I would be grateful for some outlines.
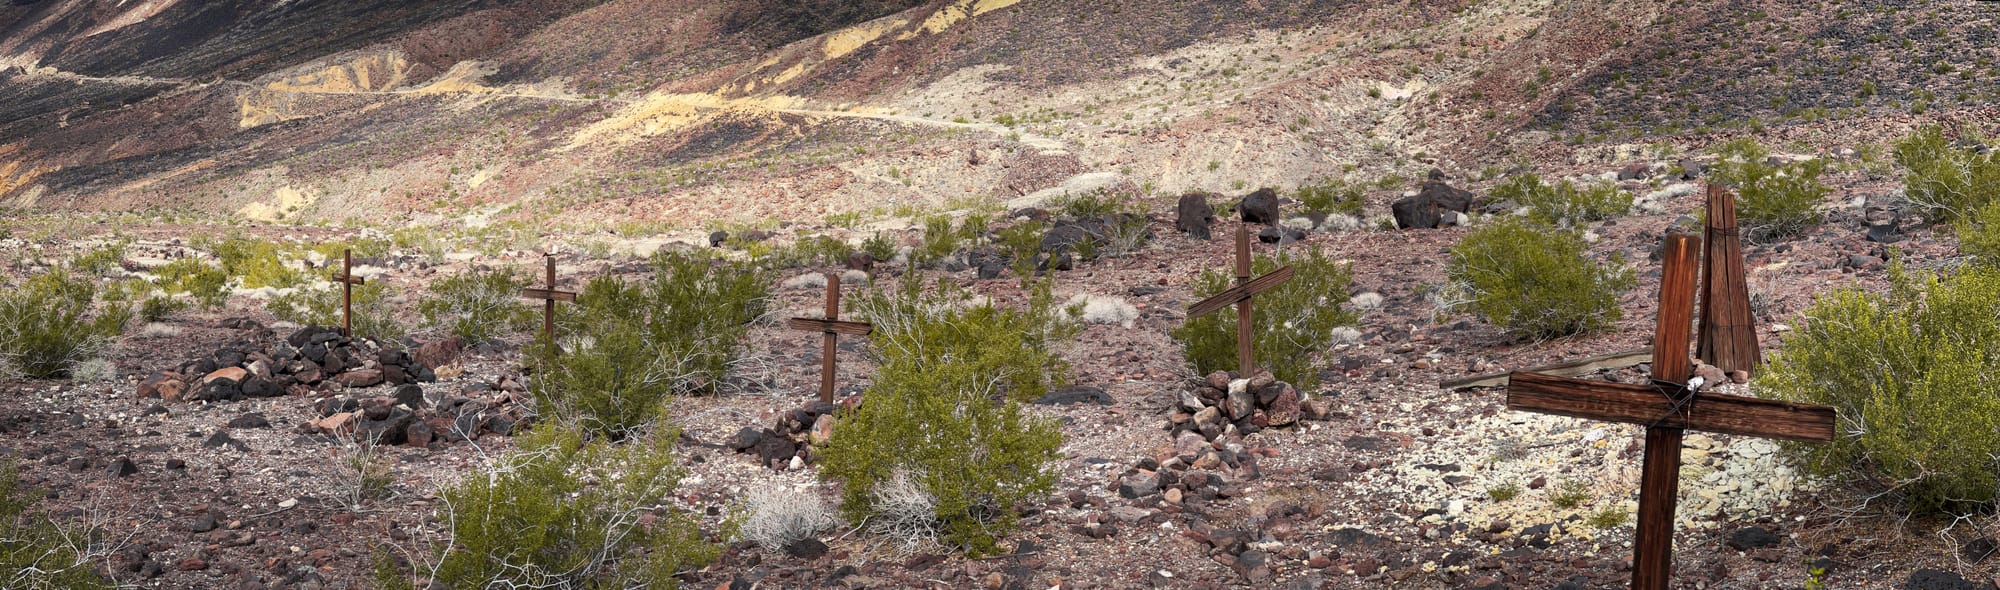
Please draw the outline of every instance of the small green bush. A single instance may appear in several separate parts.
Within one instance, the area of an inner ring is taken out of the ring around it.
[[[1509,482],[1487,488],[1487,493],[1490,498],[1497,502],[1505,502],[1513,499],[1519,496],[1523,491],[1519,483]]]
[[[1628,523],[1632,515],[1621,507],[1613,506],[1607,506],[1591,514],[1586,520],[1586,524],[1596,529],[1606,529],[1619,527]]]
[[[564,336],[558,358],[550,358],[546,341],[531,351],[539,368],[532,387],[538,399],[596,433],[618,438],[654,419],[668,395],[718,392],[730,368],[740,360],[749,324],[764,313],[767,297],[766,273],[755,267],[717,263],[694,255],[663,252],[653,258],[653,278],[642,282],[628,282],[609,277],[594,278],[579,295],[576,305],[559,307],[558,329]]]
[[[885,262],[893,260],[897,252],[894,242],[877,232],[863,241],[860,250],[869,255],[874,261]]]
[[[1953,223],[2000,199],[2000,161],[1990,152],[1982,154],[1970,146],[1955,147],[1939,125],[1925,125],[1893,145],[1893,155],[1896,162],[1908,170],[1905,180],[1905,195],[1929,223]]]
[[[427,326],[444,329],[472,344],[486,342],[509,332],[531,329],[537,314],[521,302],[520,291],[529,285],[529,279],[507,268],[488,271],[473,270],[436,281],[429,287],[429,293],[418,303],[418,311]]]
[[[1567,222],[1589,222],[1610,219],[1625,214],[1632,206],[1633,196],[1616,185],[1608,183],[1595,183],[1586,187],[1579,187],[1569,180],[1562,180],[1554,184],[1546,184],[1535,174],[1525,173],[1514,176],[1492,190],[1492,196],[1497,199],[1510,200],[1529,207],[1531,216],[1536,220],[1552,224]]]
[[[1567,480],[1558,484],[1548,493],[1548,498],[1552,505],[1558,508],[1565,509],[1575,508],[1587,502],[1592,498],[1591,487],[1589,483],[1581,480]]]
[[[1960,513],[2000,502],[2000,409],[2000,396],[1994,396],[1991,375],[2000,374],[2000,317],[1992,312],[2000,306],[2000,269],[1973,265],[1952,276],[1909,276],[1899,264],[1892,264],[1890,291],[1880,295],[1845,289],[1823,296],[1805,312],[1805,319],[1759,373],[1755,386],[1782,399],[1834,406],[1841,420],[1835,443],[1793,446],[1808,472],[1821,475],[1847,475],[1878,489],[1893,490],[1913,513]]]
[[[1351,281],[1350,270],[1316,248],[1299,255],[1281,251],[1277,257],[1257,256],[1253,261],[1251,274],[1260,276],[1288,265],[1294,268],[1294,277],[1279,287],[1260,294],[1254,299],[1254,349],[1258,366],[1270,370],[1279,379],[1307,392],[1319,383],[1313,361],[1314,355],[1333,346],[1341,329],[1357,324],[1357,316],[1340,305],[1347,300]],[[1181,344],[1187,360],[1201,373],[1238,370],[1235,312],[1225,310],[1189,320],[1170,334]],[[1209,269],[1193,284],[1196,298],[1207,298],[1232,286],[1232,273]]]
[[[54,270],[34,277],[17,287],[0,293],[0,362],[29,377],[42,379],[67,377],[78,364],[88,360],[122,332],[132,316],[131,308],[123,303],[106,306],[90,317],[96,290],[92,283],[71,276],[64,270]]]
[[[923,220],[923,241],[910,253],[910,259],[913,266],[929,266],[955,254],[961,249],[961,244],[965,239],[964,232],[953,224],[949,217],[938,215],[928,217]]]
[[[1069,195],[1056,199],[1051,203],[1061,216],[1075,219],[1096,218],[1115,215],[1126,212],[1126,208],[1115,196],[1105,191],[1098,190],[1079,195]]]
[[[1350,184],[1339,178],[1327,178],[1319,181],[1300,186],[1295,193],[1295,199],[1299,201],[1303,210],[1308,213],[1340,214],[1358,217],[1362,215],[1365,198],[1365,187]]]
[[[273,298],[266,303],[266,308],[279,319],[309,326],[340,327],[343,321],[343,292],[340,284],[322,283],[314,286],[300,287]],[[353,337],[392,340],[402,337],[405,333],[403,326],[396,322],[387,287],[378,281],[352,287]]]
[[[162,321],[171,315],[187,308],[189,304],[185,301],[167,296],[155,296],[146,298],[140,306],[140,316],[142,320],[149,323]]]
[[[903,473],[934,498],[935,516],[949,541],[973,555],[992,554],[1017,520],[1017,508],[1052,490],[1063,435],[1055,420],[1027,416],[1020,405],[1065,379],[1067,365],[1049,348],[1074,334],[1074,324],[1060,319],[1047,283],[1041,284],[1026,308],[1010,309],[971,303],[968,294],[945,285],[928,290],[914,274],[893,291],[869,293],[857,299],[856,309],[877,327],[870,346],[881,363],[861,405],[841,415],[832,440],[824,446],[822,476],[843,485],[843,511],[855,522],[863,522],[887,508],[876,504],[877,487]]]
[[[88,276],[104,276],[112,270],[120,268],[125,252],[125,242],[114,242],[94,249],[71,261],[69,265],[75,271]]]
[[[1035,220],[1026,220],[996,232],[997,240],[1002,250],[1009,258],[1012,270],[1025,288],[1032,282],[1037,272],[1039,249],[1048,228],[1046,223]]]
[[[278,288],[292,287],[303,283],[306,277],[305,272],[287,265],[277,244],[269,241],[236,236],[232,236],[223,240],[213,248],[213,253],[220,259],[223,269],[229,277],[237,279],[244,288],[254,289],[267,287]]]
[[[451,542],[438,544],[430,577],[443,588],[470,590],[497,588],[676,588],[676,573],[705,565],[720,555],[718,547],[704,539],[693,518],[662,503],[672,496],[685,472],[674,463],[673,444],[678,431],[666,428],[617,444],[589,438],[583,429],[552,422],[516,439],[522,450],[503,459],[491,471],[467,477],[443,491],[439,518],[451,532]]]
[[[1450,286],[1470,310],[1495,326],[1518,337],[1539,339],[1564,336],[1610,328],[1622,315],[1616,296],[1634,284],[1634,275],[1617,256],[1608,266],[1594,261],[1577,232],[1519,220],[1508,220],[1477,228],[1451,249],[1447,269]]]
[[[25,487],[20,480],[18,465],[10,458],[0,460],[0,587],[40,590],[112,588],[112,584],[101,577],[87,553],[88,549],[80,544],[91,541],[92,531],[73,530],[57,523],[49,515],[33,509],[42,497],[40,491]]]
[[[1817,181],[1828,165],[1824,159],[1816,159],[1773,166],[1768,162],[1770,152],[1753,140],[1744,139],[1726,143],[1718,149],[1720,158],[1712,173],[1713,178],[1736,187],[1739,193],[1737,204],[1739,224],[1748,235],[1758,239],[1794,237],[1820,222],[1821,214],[1818,209],[1829,189]]]
[[[1967,217],[1961,218],[1956,225],[1956,234],[1959,240],[1959,249],[1961,253],[1973,257],[1983,263],[1990,265],[2000,266],[2000,200],[1986,204]]]
[[[228,274],[220,269],[195,259],[185,258],[167,264],[155,270],[159,288],[168,293],[189,294],[205,308],[214,309],[219,308],[225,303],[229,293],[227,286]]]

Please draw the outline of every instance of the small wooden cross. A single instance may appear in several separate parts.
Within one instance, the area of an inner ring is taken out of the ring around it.
[[[1507,393],[1508,409],[1646,425],[1646,433],[1632,583],[1633,590],[1665,590],[1670,583],[1673,526],[1680,474],[1683,431],[1687,429],[1794,441],[1825,442],[1834,438],[1835,411],[1830,407],[1802,405],[1749,397],[1690,391],[1686,384],[1692,369],[1688,352],[1699,239],[1685,234],[1668,237],[1653,351],[1652,385],[1619,384],[1524,372],[1512,374]]]
[[[840,275],[828,273],[827,277],[825,319],[802,318],[796,317],[788,320],[787,327],[796,330],[823,333],[822,374],[819,400],[830,403],[833,399],[836,368],[836,353],[837,335],[842,334],[865,336],[872,333],[872,324],[838,320],[840,292]]]
[[[343,267],[341,272],[329,275],[331,280],[342,284],[343,292],[343,327],[340,334],[344,337],[352,337],[352,288],[357,285],[365,284],[365,279],[352,275],[351,249],[343,249]]]
[[[1726,371],[1751,371],[1760,361],[1760,351],[1751,310],[1743,255],[1733,195],[1721,186],[1710,183],[1706,193],[1706,236],[1702,274],[1702,300],[1699,319],[1697,358]]]
[[[1281,285],[1293,277],[1294,268],[1287,266],[1265,275],[1252,279],[1251,251],[1248,233],[1243,224],[1239,224],[1236,231],[1236,246],[1235,269],[1236,286],[1189,306],[1188,315],[1190,319],[1205,316],[1234,304],[1237,311],[1237,337],[1239,364],[1242,378],[1250,378],[1254,369],[1252,322],[1252,299],[1256,295]]]
[[[554,317],[556,301],[574,302],[577,296],[576,292],[561,291],[556,288],[556,266],[552,252],[545,253],[546,271],[546,288],[523,288],[521,295],[524,298],[544,300],[544,329],[543,334],[548,343],[549,351],[552,355],[558,350],[554,338]]]

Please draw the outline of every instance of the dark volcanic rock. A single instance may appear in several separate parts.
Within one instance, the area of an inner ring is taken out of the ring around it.
[[[1390,208],[1399,228],[1433,229],[1439,227],[1447,211],[1463,214],[1469,211],[1475,198],[1472,193],[1452,187],[1442,182],[1428,182],[1417,195],[1395,201]]]
[[[1100,388],[1087,386],[1078,386],[1050,392],[1033,403],[1040,405],[1069,405],[1087,403],[1095,403],[1101,405],[1112,405],[1115,401],[1106,391]]]
[[[1974,583],[1954,573],[1931,569],[1921,569],[1912,573],[1902,586],[1903,590],[1983,590],[1980,585]]]
[[[1176,207],[1176,229],[1194,238],[1206,240],[1211,238],[1210,228],[1215,221],[1214,207],[1208,203],[1209,194],[1196,192],[1187,194],[1180,197]]]
[[[1729,547],[1738,551],[1746,551],[1759,548],[1774,546],[1781,542],[1781,538],[1772,532],[1760,527],[1744,527],[1732,532],[1726,542]]]
[[[1239,208],[1240,217],[1245,223],[1276,224],[1280,218],[1280,207],[1278,197],[1274,189],[1263,188],[1244,197]]]

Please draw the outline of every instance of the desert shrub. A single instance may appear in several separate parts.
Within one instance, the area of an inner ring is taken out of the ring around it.
[[[1957,221],[2000,199],[2000,160],[1996,160],[1991,152],[1982,153],[1973,145],[1955,146],[1939,125],[1925,125],[1893,144],[1894,160],[1908,170],[1905,179],[1905,195],[1929,223],[1949,223]]]
[[[0,293],[0,363],[31,377],[40,379],[68,377],[78,364],[88,360],[122,332],[132,315],[130,307],[122,304],[107,305],[92,315],[96,287],[88,281],[71,277],[66,271],[56,270],[33,277],[17,287]]]
[[[418,253],[434,263],[443,260],[447,249],[436,228],[411,227],[394,231],[391,235],[391,243],[397,248]]]
[[[821,532],[839,524],[836,509],[816,495],[809,492],[785,487],[759,488],[750,494],[745,502],[747,514],[740,525],[741,536],[770,551],[777,551],[802,540],[812,538]]]
[[[1510,220],[1477,228],[1451,249],[1447,270],[1451,285],[1445,288],[1461,293],[1454,298],[1486,321],[1519,338],[1557,337],[1610,328],[1622,315],[1616,296],[1634,284],[1634,275],[1616,255],[1609,265],[1597,263],[1590,255],[1582,238],[1576,232],[1518,220]]]
[[[154,271],[158,288],[167,293],[188,294],[205,307],[212,309],[221,307],[228,297],[228,274],[220,269],[195,259],[184,258],[164,265]]]
[[[1962,218],[1956,223],[1956,232],[1959,242],[1960,253],[1973,257],[1986,264],[2000,266],[2000,200],[1982,206],[1970,215]]]
[[[439,280],[431,284],[429,292],[418,304],[418,311],[427,326],[444,329],[470,343],[481,343],[498,337],[510,331],[521,331],[531,328],[536,317],[534,310],[522,304],[519,291],[529,285],[529,279],[508,268],[487,271],[473,270]]]
[[[923,220],[923,241],[909,254],[913,266],[928,266],[939,262],[957,253],[968,239],[961,227],[955,226],[949,217],[938,215],[928,217]]]
[[[1522,488],[1518,483],[1512,482],[1507,482],[1494,486],[1488,487],[1486,491],[1489,497],[1496,502],[1504,502],[1509,501],[1519,496],[1523,492]]]
[[[1308,213],[1317,213],[1346,215],[1358,217],[1362,215],[1365,198],[1365,187],[1350,184],[1339,178],[1328,178],[1300,186],[1296,191],[1294,198],[1299,202],[1302,210]]]
[[[145,298],[140,307],[140,317],[146,322],[150,323],[163,321],[169,316],[188,307],[188,302],[168,296],[154,296]]]
[[[1018,223],[996,232],[996,239],[1002,250],[1009,258],[1011,269],[1020,280],[1023,288],[1027,287],[1036,275],[1040,245],[1047,231],[1047,223],[1035,220],[1029,220]]]
[[[909,554],[938,541],[940,536],[936,497],[927,491],[912,478],[908,469],[895,469],[888,478],[877,482],[869,500],[873,513],[867,522],[867,530],[885,541],[902,554]]]
[[[429,570],[433,583],[444,588],[478,590],[493,588],[676,588],[675,573],[709,563],[719,554],[718,547],[704,540],[694,519],[661,503],[673,494],[685,472],[674,463],[672,444],[678,433],[667,428],[617,444],[587,436],[583,429],[550,422],[517,439],[522,450],[503,459],[490,471],[472,475],[443,490],[439,517],[451,534],[450,542],[437,544]]]
[[[862,252],[868,254],[873,260],[885,262],[893,260],[896,255],[896,247],[893,241],[877,232],[863,241],[860,248]]]
[[[1817,208],[1829,190],[1817,180],[1827,167],[1825,160],[1818,159],[1774,165],[1768,163],[1770,152],[1753,140],[1745,139],[1727,143],[1718,149],[1719,160],[1710,175],[1717,180],[1733,186],[1738,190],[1737,210],[1740,227],[1752,238],[1763,239],[1795,236],[1820,222],[1821,214]]]
[[[856,248],[844,241],[828,236],[819,235],[802,238],[792,247],[799,266],[837,266],[844,265],[850,255],[856,252]]]
[[[1841,420],[1833,444],[1794,446],[1808,472],[1824,475],[1848,475],[1868,485],[1891,490],[1915,513],[1957,512],[1993,505],[2000,497],[2000,399],[1993,394],[1991,375],[2000,374],[2000,318],[1992,313],[2000,304],[2000,269],[1974,265],[1949,276],[1910,276],[1894,263],[1889,292],[1879,295],[1857,290],[1840,290],[1821,297],[1804,315],[1804,320],[1770,359],[1754,385],[1782,399],[1834,406]]]
[[[38,590],[110,588],[114,586],[98,574],[91,558],[90,531],[73,530],[58,523],[46,514],[34,509],[43,496],[40,491],[25,487],[20,480],[18,465],[10,458],[0,460],[0,587]]]
[[[125,242],[114,242],[96,248],[70,261],[69,265],[72,270],[88,276],[104,276],[112,270],[120,267],[125,253]]]
[[[1253,275],[1260,276],[1288,265],[1294,268],[1294,277],[1283,285],[1258,295],[1254,301],[1253,343],[1258,367],[1270,370],[1278,378],[1308,392],[1319,382],[1312,360],[1315,354],[1331,347],[1339,337],[1338,329],[1355,325],[1357,317],[1339,304],[1347,300],[1351,277],[1349,269],[1315,248],[1300,254],[1281,251],[1276,257],[1256,256],[1252,264]],[[1188,361],[1200,373],[1237,370],[1236,314],[1227,309],[1203,317],[1190,319],[1170,334],[1180,343]],[[1232,287],[1232,273],[1208,269],[1194,282],[1195,297],[1206,298]]]
[[[1608,183],[1595,183],[1581,188],[1567,178],[1550,185],[1531,172],[1514,176],[1492,190],[1492,196],[1497,199],[1510,200],[1529,207],[1531,216],[1540,221],[1550,223],[1599,221],[1616,217],[1627,212],[1632,206],[1633,196],[1616,185]]]
[[[230,236],[214,246],[213,252],[221,262],[223,270],[229,277],[237,279],[242,287],[252,289],[268,287],[283,288],[296,286],[306,279],[305,272],[287,265],[277,244],[271,241],[254,239],[240,236]]]
[[[1050,203],[1062,216],[1076,219],[1095,218],[1115,215],[1126,212],[1126,207],[1113,195],[1100,189],[1079,195],[1068,195],[1054,200]]]
[[[1118,256],[1136,251],[1142,247],[1151,239],[1150,220],[1143,205],[1138,203],[1126,204],[1117,199],[1115,195],[1101,190],[1057,199],[1053,204],[1062,216],[1084,228],[1089,235],[1074,246],[1076,255],[1086,261],[1105,256]]]
[[[603,276],[588,283],[573,306],[559,307],[558,329],[565,337],[558,358],[549,358],[546,343],[534,347],[538,374],[533,384],[537,399],[594,432],[619,437],[654,418],[668,395],[718,392],[730,368],[740,360],[750,322],[764,313],[768,283],[762,270],[748,266],[716,263],[699,256],[663,252],[653,258],[653,278],[636,283]]]
[[[1553,487],[1548,494],[1548,498],[1551,504],[1557,508],[1568,509],[1577,507],[1587,502],[1592,498],[1591,487],[1588,482],[1580,480],[1566,480]]]
[[[973,304],[966,293],[945,285],[929,290],[913,275],[891,291],[868,293],[857,299],[857,311],[877,326],[870,347],[881,361],[862,406],[842,413],[832,439],[824,447],[822,476],[843,484],[843,510],[857,522],[867,522],[893,508],[877,492],[901,472],[934,503],[934,516],[945,540],[975,555],[991,553],[1017,520],[1017,506],[1049,491],[1055,480],[1054,466],[1063,437],[1056,421],[1026,415],[1019,400],[1036,397],[1065,378],[1067,366],[1049,349],[1075,332],[1070,322],[1061,321],[1046,284],[1039,287],[1026,308],[1005,310],[988,303]]]
[[[266,308],[279,319],[303,325],[337,327],[343,325],[343,292],[340,284],[321,283],[316,285],[301,287],[273,298],[266,303]],[[396,322],[387,287],[379,282],[370,282],[352,287],[352,321],[353,337],[392,340],[403,336],[405,331],[402,325]]]

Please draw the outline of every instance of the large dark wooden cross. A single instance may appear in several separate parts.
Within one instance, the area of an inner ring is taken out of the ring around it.
[[[788,327],[795,330],[823,333],[822,372],[819,399],[824,402],[832,402],[837,364],[836,359],[837,336],[841,334],[864,336],[872,334],[872,325],[865,322],[839,321],[840,275],[828,273],[827,277],[825,319],[803,318],[795,317],[787,321]]]
[[[543,300],[544,304],[544,325],[543,336],[547,340],[549,351],[553,355],[558,349],[555,342],[554,329],[554,321],[556,301],[575,302],[578,293],[558,290],[556,286],[556,266],[552,252],[545,254],[545,274],[546,286],[542,288],[524,288],[521,293],[522,298]]]
[[[1287,266],[1260,277],[1252,278],[1251,249],[1247,230],[1242,223],[1236,229],[1235,277],[1237,285],[1188,307],[1188,319],[1205,316],[1231,305],[1236,305],[1238,357],[1242,378],[1250,378],[1254,370],[1254,362],[1252,322],[1252,299],[1256,295],[1281,285],[1293,277],[1294,268]]]
[[[1507,393],[1508,409],[1645,425],[1646,433],[1632,584],[1633,590],[1665,590],[1670,582],[1673,526],[1680,473],[1683,431],[1687,429],[1795,441],[1824,442],[1834,439],[1834,409],[1716,393],[1702,393],[1687,386],[1692,368],[1688,352],[1700,239],[1687,235],[1671,235],[1667,241],[1649,385],[1620,384],[1522,372],[1511,375]]]
[[[352,288],[357,285],[365,284],[365,279],[352,275],[351,249],[343,249],[343,266],[341,272],[329,275],[330,281],[342,283],[343,295],[343,327],[340,335],[346,337],[352,337]]]

